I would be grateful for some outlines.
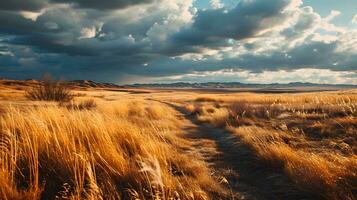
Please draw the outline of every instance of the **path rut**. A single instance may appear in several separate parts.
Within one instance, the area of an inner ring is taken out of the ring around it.
[[[206,162],[215,177],[219,180],[228,180],[226,181],[221,181],[226,188],[232,192],[232,194],[229,199],[269,200],[287,199],[292,200],[313,199],[294,185],[281,171],[267,167],[267,164],[255,157],[251,150],[240,141],[240,139],[222,128],[216,128],[206,123],[201,123],[197,121],[195,116],[188,113],[180,106],[172,103],[162,102],[172,107],[178,111],[179,116],[184,122],[183,128],[185,132],[184,137],[192,142],[192,147],[188,150],[198,158]]]

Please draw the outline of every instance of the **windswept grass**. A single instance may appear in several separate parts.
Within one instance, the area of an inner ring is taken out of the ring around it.
[[[357,178],[357,156],[353,155],[346,157],[340,155],[332,152],[323,156],[300,149],[288,144],[292,143],[303,144],[308,142],[302,137],[292,136],[282,132],[260,128],[255,126],[243,126],[237,128],[229,127],[232,132],[242,138],[243,142],[253,149],[258,157],[266,161],[272,166],[282,170],[303,190],[314,195],[318,198],[331,199],[354,199],[354,191]]]
[[[61,102],[59,105],[60,106],[66,107],[67,109],[82,110],[88,110],[95,109],[97,106],[97,104],[95,100],[93,99],[88,99],[78,102],[72,101],[68,103]]]
[[[185,107],[188,111],[197,116],[197,119],[203,122],[208,122],[219,127],[224,127],[238,137],[245,145],[249,147],[258,158],[266,163],[268,167],[280,170],[295,183],[298,188],[316,198],[323,199],[337,199],[341,200],[348,199],[355,199],[357,194],[357,123],[356,119],[357,113],[357,99],[355,95],[328,93],[315,93],[313,94],[273,95],[252,94],[218,97],[210,97],[209,101],[194,101]]]
[[[357,98],[355,94],[330,92],[305,94],[254,94],[248,93],[226,94],[206,94],[190,92],[171,92],[133,93],[125,91],[108,91],[99,89],[77,91],[73,100],[67,102],[27,101],[22,90],[10,89],[0,93],[0,199],[118,199],[228,199],[234,195],[224,190],[215,176],[219,177],[223,174],[214,174],[213,168],[195,157],[192,148],[204,148],[200,146],[195,147],[190,139],[181,137],[187,131],[187,119],[180,119],[175,110],[162,102],[167,102],[175,107],[185,104],[188,111],[200,121],[210,123],[217,127],[225,128],[232,133],[232,141],[239,141],[239,145],[233,143],[228,147],[244,146],[242,155],[250,155],[247,166],[255,168],[254,164],[260,163],[258,169],[276,172],[288,181],[287,189],[294,184],[293,193],[301,192],[314,199],[352,200],[356,199],[357,167]],[[202,126],[206,132],[210,127]],[[282,193],[282,189],[271,194]],[[244,180],[242,186],[250,180]],[[221,182],[229,182],[223,178]]]
[[[212,179],[209,171],[204,163],[194,160],[180,151],[181,140],[177,137],[179,122],[173,110],[159,103],[139,101],[127,101],[108,104],[100,101],[96,109],[70,109],[66,107],[53,105],[30,107],[24,107],[9,105],[4,107],[4,113],[0,113],[0,193],[1,199],[207,199],[223,194],[222,188]]]

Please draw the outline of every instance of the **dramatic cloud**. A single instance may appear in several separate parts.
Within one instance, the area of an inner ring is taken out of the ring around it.
[[[276,71],[299,71],[307,68],[321,71],[321,73],[336,72],[333,77],[357,73],[357,29],[353,26],[337,26],[331,22],[339,15],[344,13],[333,9],[328,16],[322,16],[311,7],[304,5],[301,0],[241,0],[233,7],[224,7],[224,1],[212,0],[206,9],[196,9],[194,0],[182,0],[178,1],[168,0],[110,0],[106,1],[92,0],[31,0],[25,1],[5,0],[0,2],[0,77],[15,78],[37,78],[46,71],[72,79],[92,79],[106,81],[126,82],[131,77],[137,82],[157,79],[161,77],[183,76],[194,73],[205,73],[228,70],[243,70],[250,73],[261,74],[268,73],[274,76]],[[295,76],[296,79],[305,79],[301,76]],[[264,76],[255,76],[264,80]]]
[[[223,45],[227,39],[241,40],[241,39],[254,37],[259,35],[284,23],[285,19],[287,18],[285,9],[295,1],[279,0],[265,1],[259,0],[255,1],[247,0],[241,0],[234,9],[228,11],[224,9],[199,11],[194,19],[193,25],[176,34],[174,37],[175,42],[194,45],[209,46]]]
[[[154,1],[155,0],[104,0],[106,1],[100,0],[52,0],[52,2],[62,3],[66,3],[73,4],[76,6],[85,8],[100,9],[105,9],[103,10],[110,9],[114,9],[123,8],[134,5],[146,3],[150,3]]]
[[[37,11],[45,7],[48,2],[48,0],[1,0],[0,5],[0,10],[20,11]]]
[[[121,8],[125,8],[134,5],[149,3],[151,3],[156,0],[104,0],[106,1],[98,0],[2,0],[0,6],[0,10],[24,11],[38,11],[50,4],[59,3],[64,3],[76,6],[76,7],[96,9],[105,10],[111,10]]]

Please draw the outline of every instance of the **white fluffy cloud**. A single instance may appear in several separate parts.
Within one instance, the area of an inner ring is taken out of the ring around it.
[[[96,28],[94,27],[91,27],[87,28],[83,28],[80,33],[81,33],[81,37],[80,35],[79,39],[91,38],[94,38],[96,35]]]
[[[211,0],[210,3],[211,7],[215,9],[220,9],[224,7],[224,4],[219,0]]]

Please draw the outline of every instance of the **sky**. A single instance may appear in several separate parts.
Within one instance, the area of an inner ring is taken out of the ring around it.
[[[357,84],[357,0],[105,0],[0,0],[0,78],[13,79],[37,79],[46,73],[69,80],[80,79],[90,79],[96,81],[122,84],[141,83],[198,82],[213,82],[274,83],[305,82],[341,84]]]

